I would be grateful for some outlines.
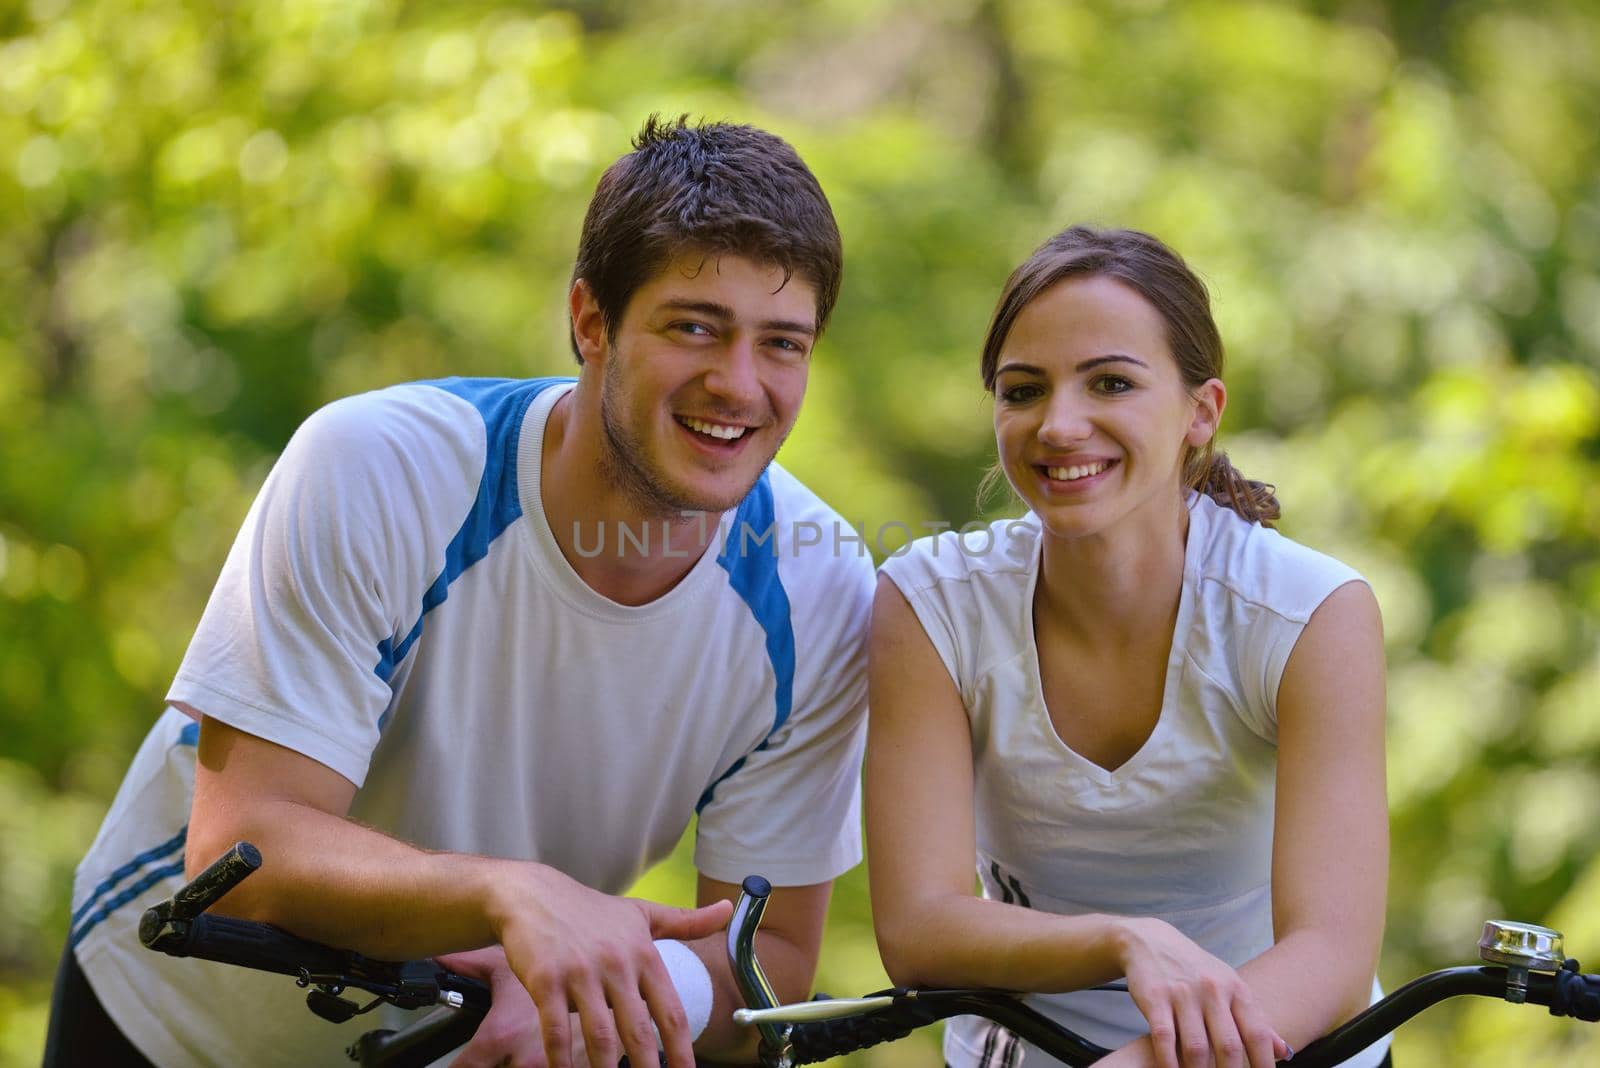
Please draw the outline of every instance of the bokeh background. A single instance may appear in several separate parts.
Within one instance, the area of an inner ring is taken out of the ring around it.
[[[843,299],[817,358],[805,416],[781,459],[859,525],[970,520],[993,440],[976,370],[978,345],[1001,280],[1047,233],[1076,220],[1149,228],[1186,254],[1211,285],[1231,357],[1225,444],[1245,472],[1278,484],[1288,533],[1351,562],[1372,578],[1388,622],[1393,860],[1384,982],[1469,959],[1481,920],[1504,915],[1563,928],[1575,956],[1600,964],[1600,106],[1600,9],[1586,0],[1303,0],[1299,2],[1048,0],[599,0],[560,7],[321,0],[262,3],[0,0],[0,1066],[37,1064],[51,972],[66,927],[69,876],[160,701],[251,495],[299,420],[330,398],[402,380],[451,374],[525,375],[569,372],[562,301],[581,214],[594,180],[651,111],[751,121],[786,135],[810,161],[834,201],[848,248]],[[1405,1066],[1600,1062],[1600,1034],[1529,1011],[1489,1004],[1435,1009],[1399,1036]],[[881,986],[862,872],[838,888],[821,986],[846,994]],[[932,1038],[878,1049],[856,1065],[934,1064]],[[648,892],[686,898],[693,878],[681,858],[647,877]]]

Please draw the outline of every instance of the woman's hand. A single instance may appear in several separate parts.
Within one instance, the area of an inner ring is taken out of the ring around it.
[[[1165,921],[1151,918],[1133,919],[1122,925],[1119,952],[1131,996],[1149,1024],[1149,1061],[1138,1058],[1135,1044],[1124,1048],[1128,1065],[1151,1064],[1166,1068],[1271,1068],[1290,1048],[1269,1023],[1253,992],[1231,967],[1204,950]]]

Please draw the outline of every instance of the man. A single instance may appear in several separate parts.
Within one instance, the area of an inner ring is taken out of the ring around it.
[[[575,1042],[593,1065],[653,1063],[658,1035],[672,1065],[693,1064],[686,1001],[714,1003],[694,1051],[722,1060],[748,1054],[752,1041],[727,1019],[737,999],[719,935],[741,876],[760,871],[776,884],[760,951],[783,997],[804,997],[811,982],[831,880],[859,861],[857,777],[864,696],[861,643],[873,585],[870,562],[811,530],[838,530],[839,518],[771,460],[797,417],[813,346],[837,296],[842,259],[835,221],[815,178],[786,143],[751,127],[651,122],[601,180],[585,220],[569,302],[577,380],[452,380],[404,385],[338,401],[309,418],[290,442],[249,513],[158,720],[76,878],[72,935],[58,983],[47,1062],[74,1063],[73,1035],[99,1034],[160,1065],[326,1063],[350,1036],[311,1016],[284,979],[145,951],[134,938],[138,911],[242,838],[258,845],[266,863],[222,908],[381,958],[439,955],[492,983],[496,1008],[457,1063],[568,1065]],[[670,850],[697,811],[698,909],[613,897]]]

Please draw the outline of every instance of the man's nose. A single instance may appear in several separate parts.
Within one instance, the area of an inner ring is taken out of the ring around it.
[[[753,341],[742,337],[734,337],[718,354],[704,379],[706,391],[732,408],[744,410],[757,406],[763,394],[758,360]]]

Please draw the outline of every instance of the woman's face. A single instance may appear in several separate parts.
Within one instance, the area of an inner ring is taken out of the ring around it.
[[[1203,445],[1213,435],[1226,399],[1221,382],[1213,378],[1192,391],[1184,386],[1168,344],[1165,323],[1153,306],[1132,288],[1107,277],[1070,278],[1051,287],[1020,311],[999,353],[995,386],[995,427],[1000,460],[1009,481],[1052,534],[1070,539],[1110,531],[1128,516],[1169,509],[1180,498],[1181,465],[1187,447]]]

